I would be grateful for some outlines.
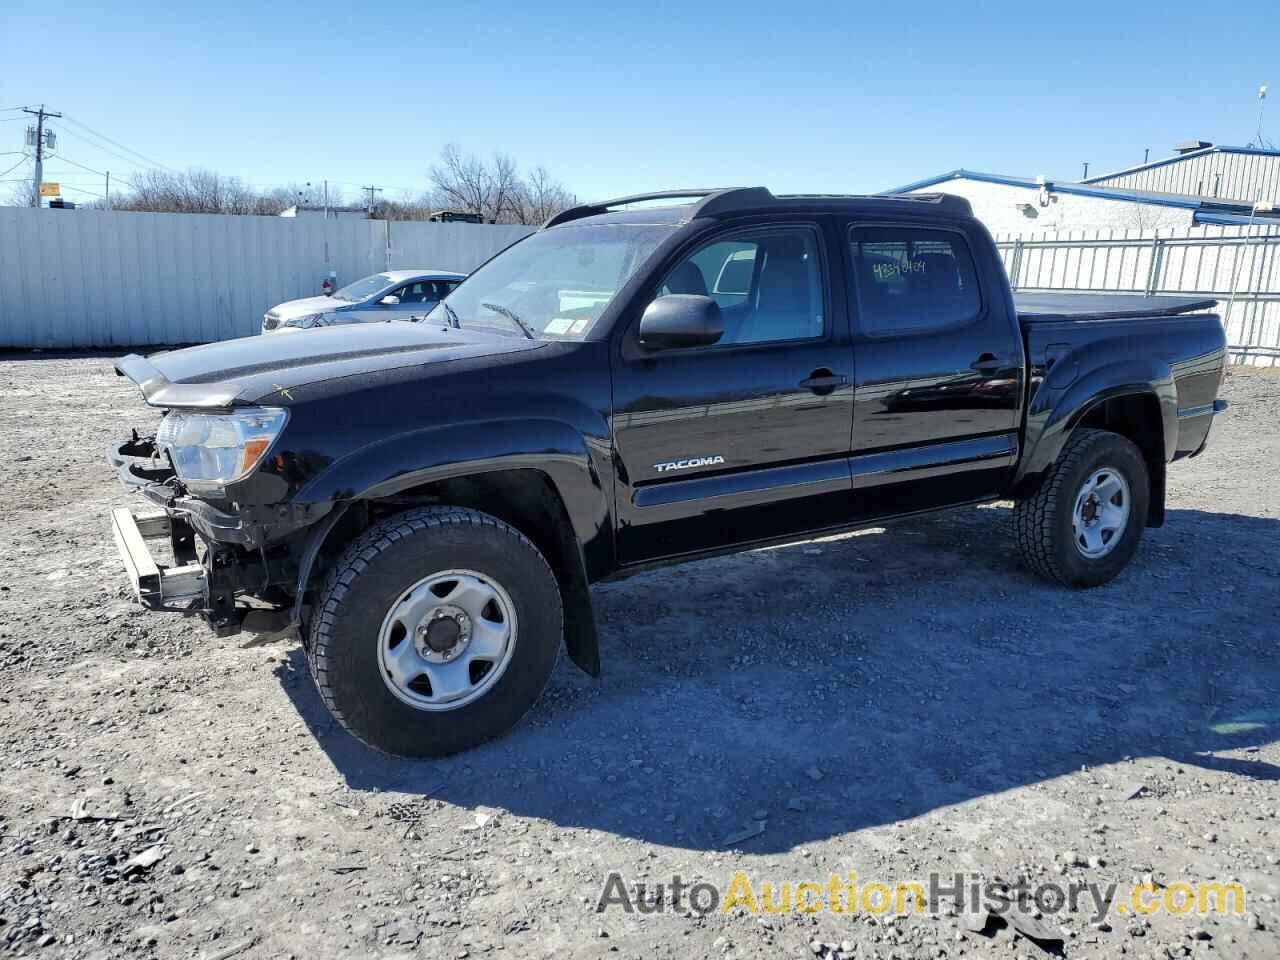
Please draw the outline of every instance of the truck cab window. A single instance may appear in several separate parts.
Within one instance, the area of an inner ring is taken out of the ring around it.
[[[978,316],[981,306],[975,267],[965,239],[958,233],[909,227],[864,227],[851,230],[852,292],[858,307],[860,332],[874,337],[966,325]]]
[[[712,297],[720,305],[726,333],[716,346],[816,338],[822,336],[824,329],[822,274],[816,237],[808,228],[752,231],[704,245],[674,267],[660,286],[658,294],[694,294]]]

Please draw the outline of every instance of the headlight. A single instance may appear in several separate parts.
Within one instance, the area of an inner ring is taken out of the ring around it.
[[[327,322],[332,322],[329,318],[333,315],[322,313],[314,314],[291,318],[286,319],[281,322],[281,326],[285,326],[296,327],[306,329]]]
[[[176,471],[183,480],[210,485],[225,485],[247,476],[262,460],[285,425],[288,415],[286,409],[262,407],[224,414],[169,412],[163,419],[157,432],[156,445],[168,451]]]

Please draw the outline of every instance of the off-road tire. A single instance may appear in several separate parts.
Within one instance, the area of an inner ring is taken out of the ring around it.
[[[1014,505],[1014,528],[1018,547],[1026,565],[1043,578],[1076,588],[1094,587],[1110,581],[1128,564],[1139,544],[1147,519],[1150,491],[1148,468],[1139,448],[1125,437],[1105,430],[1082,428],[1075,430],[1035,495]],[[1105,465],[1123,473],[1131,495],[1130,513],[1119,543],[1107,555],[1090,560],[1076,548],[1072,524],[1076,498],[1087,478]]]
[[[415,509],[393,516],[371,527],[348,546],[328,574],[311,628],[309,662],[314,681],[326,706],[345,729],[368,746],[390,754],[407,757],[439,757],[466,750],[501,735],[517,724],[542,693],[557,659],[563,635],[563,614],[557,580],[543,556],[526,537],[508,524],[477,510],[444,506]],[[511,660],[497,682],[480,698],[450,711],[417,710],[394,695],[382,678],[378,652],[379,630],[392,604],[410,586],[433,571],[466,568],[490,576],[503,585],[515,606],[519,625]]]

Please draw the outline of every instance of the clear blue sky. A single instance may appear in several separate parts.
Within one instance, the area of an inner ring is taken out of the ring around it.
[[[329,177],[354,199],[359,183],[420,191],[440,147],[451,140],[474,152],[507,151],[524,167],[542,164],[584,199],[672,186],[763,184],[779,191],[878,191],[957,167],[1019,175],[1078,179],[1084,159],[1096,173],[1168,154],[1172,142],[1192,137],[1241,145],[1255,134],[1258,84],[1271,83],[1269,138],[1280,141],[1280,6],[1275,0],[1086,4],[732,2],[611,4],[566,2],[436,4],[387,0],[360,11],[351,3],[130,3],[126,7],[76,0],[57,4],[7,0],[0,4],[0,108],[40,102],[169,167],[209,167],[264,187]],[[146,164],[113,156],[80,127],[55,124],[66,160],[124,177]],[[100,190],[101,177],[55,160],[45,177]],[[0,112],[0,154],[20,150],[23,124]],[[0,155],[1,171],[21,157]]]

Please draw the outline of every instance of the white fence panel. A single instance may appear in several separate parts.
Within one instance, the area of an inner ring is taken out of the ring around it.
[[[426,223],[410,221],[388,221],[380,223],[389,234],[388,269],[425,268],[469,272],[500,250],[530,234],[534,228],[527,226],[456,223]]]
[[[0,347],[78,348],[195,343],[255,334],[265,310],[283,301],[316,294],[326,273],[336,271],[339,285],[389,268],[422,266],[469,272],[500,249],[531,232],[527,227],[310,218],[291,218],[0,207]]]

